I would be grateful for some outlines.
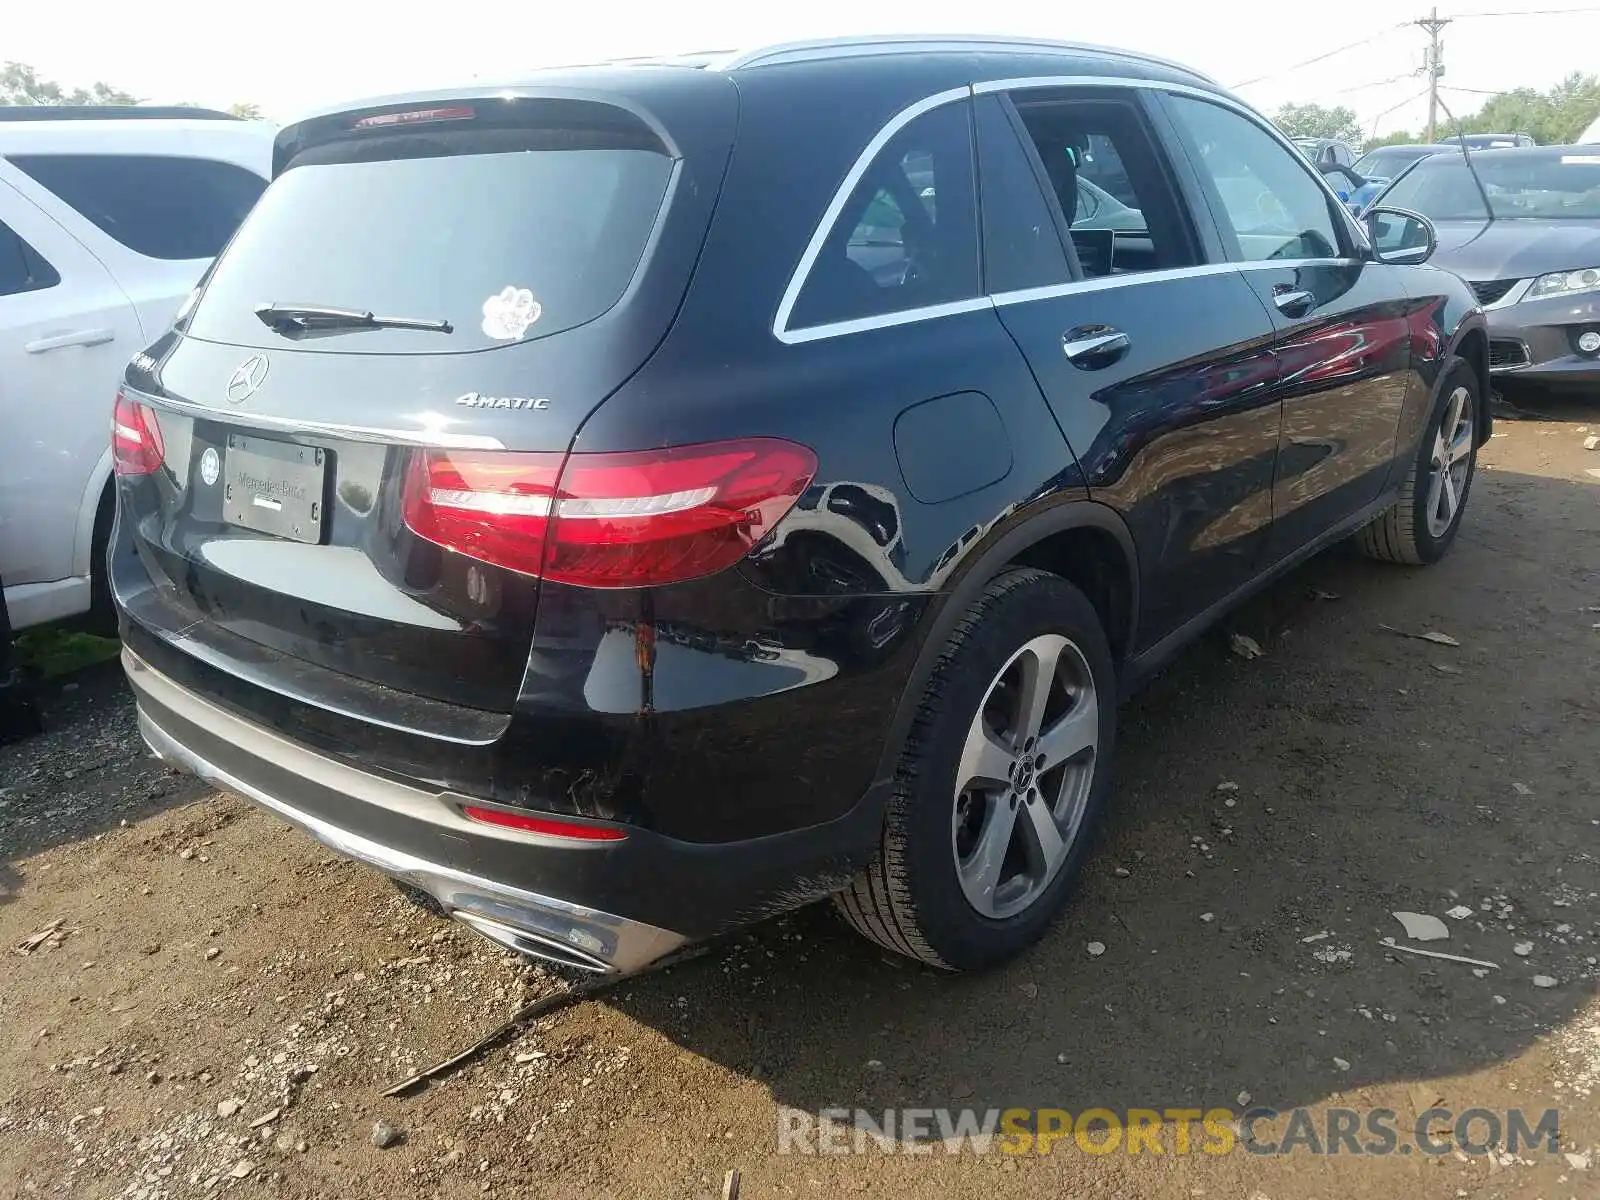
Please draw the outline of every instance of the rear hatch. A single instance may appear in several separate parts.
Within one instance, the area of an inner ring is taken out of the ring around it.
[[[272,689],[393,723],[395,692],[490,714],[511,712],[528,657],[540,584],[517,554],[416,508],[418,493],[438,498],[509,469],[554,475],[585,417],[644,363],[672,323],[703,240],[732,137],[736,97],[727,79],[684,69],[638,69],[561,86],[441,95],[314,118],[279,134],[274,181],[218,261],[175,330],[129,367],[114,438],[124,524],[154,587],[129,614],[138,625]],[[498,518],[521,519],[514,495]]]

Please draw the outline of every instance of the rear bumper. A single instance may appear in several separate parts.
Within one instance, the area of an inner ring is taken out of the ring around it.
[[[480,824],[463,816],[459,806],[470,799],[417,781],[388,777],[327,757],[201,697],[125,648],[122,660],[137,699],[141,734],[161,758],[286,819],[338,853],[362,862],[431,895],[447,913],[513,950],[590,971],[626,974],[643,968],[681,946],[818,898],[846,884],[870,853],[875,810],[869,797],[839,821],[771,837],[711,845],[681,842],[636,828],[622,842],[578,842]]]
[[[343,787],[351,802],[373,804],[397,813],[433,809],[443,818],[450,810],[436,795],[367,775],[294,745],[192,695],[124,648],[122,661],[139,700],[139,728],[147,743],[163,760],[219,787],[237,793],[290,822],[335,851],[429,893],[448,913],[509,947],[591,971],[628,972],[640,969],[687,942],[685,935],[479,876],[455,866],[430,860],[333,823],[295,805],[293,798],[269,792],[251,779],[250,760],[268,761],[301,777],[307,786]],[[235,748],[233,761],[224,766],[186,744],[166,726],[179,724],[173,717],[204,727]]]

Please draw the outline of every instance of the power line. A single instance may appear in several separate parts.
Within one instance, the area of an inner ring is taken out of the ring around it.
[[[1568,8],[1515,10],[1462,13],[1454,17],[1438,18],[1436,8],[1429,19],[1413,21],[1403,21],[1360,40],[1333,49],[1276,71],[1231,85],[1235,90],[1279,77],[1375,42],[1395,31],[1414,25],[1426,25],[1430,22],[1438,22],[1440,28],[1455,20],[1483,18],[1502,18],[1528,16],[1600,13],[1600,5]]]
[[[1382,86],[1413,78],[1417,75],[1417,71],[1411,71],[1388,78],[1334,91],[1329,94],[1342,95]]]
[[[1235,89],[1245,87],[1284,75],[1300,69],[1326,60],[1335,56],[1370,44],[1411,23],[1402,22],[1394,26],[1381,30],[1377,33],[1355,42],[1330,50],[1311,58],[1265,75],[1232,85]]]
[[[1492,18],[1595,13],[1600,12],[1600,6],[1553,9],[1517,10],[1459,13],[1454,19]]]
[[[1368,138],[1376,138],[1378,124],[1382,118],[1421,99],[1429,94],[1430,88],[1424,90],[1385,110],[1373,117],[1371,126],[1372,132]]]

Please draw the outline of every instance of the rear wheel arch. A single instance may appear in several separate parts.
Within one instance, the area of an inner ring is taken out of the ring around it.
[[[1472,367],[1478,381],[1482,401],[1476,416],[1479,443],[1487,442],[1492,422],[1489,404],[1493,392],[1489,366],[1489,342],[1486,327],[1477,323],[1461,332],[1444,360],[1447,365],[1452,355],[1463,359]],[[1448,370],[1441,373],[1435,392],[1444,386]],[[1438,398],[1436,393],[1431,399],[1436,403]]]
[[[111,451],[108,445],[88,475],[80,504],[74,540],[73,574],[91,577],[97,569],[103,570],[104,564],[95,562],[96,538],[104,513],[114,512],[115,498],[115,478],[112,470]]]
[[[90,583],[90,605],[80,620],[84,631],[103,637],[114,637],[118,635],[117,617],[109,580],[109,550],[116,519],[116,497],[115,478],[108,474],[94,508],[88,576]]]
[[[1114,509],[1091,500],[1069,500],[1033,514],[1023,514],[975,548],[938,607],[898,701],[895,714],[881,752],[875,784],[893,776],[900,753],[939,655],[959,621],[995,578],[1018,567],[1032,567],[1065,578],[1084,592],[1096,609],[1111,646],[1114,666],[1119,669],[1132,654],[1139,610],[1139,573],[1134,541],[1122,517]]]
[[[1065,579],[1077,586],[1096,608],[1115,661],[1119,666],[1131,651],[1136,612],[1137,572],[1126,544],[1105,525],[1095,522],[1073,526],[1045,536],[1009,560],[1006,565],[1034,567]]]

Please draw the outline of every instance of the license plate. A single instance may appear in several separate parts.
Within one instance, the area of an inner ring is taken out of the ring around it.
[[[328,454],[323,449],[240,435],[229,435],[224,463],[225,483],[222,516],[227,523],[297,542],[319,543],[323,532]]]

